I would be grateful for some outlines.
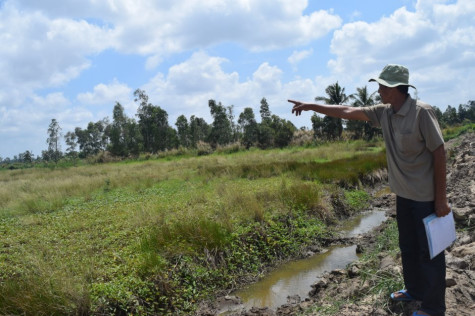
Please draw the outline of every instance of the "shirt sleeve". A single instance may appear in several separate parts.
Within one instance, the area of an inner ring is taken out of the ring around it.
[[[432,152],[437,149],[440,145],[444,144],[444,141],[440,127],[436,117],[435,113],[431,107],[426,107],[421,111],[420,118],[420,131],[426,143],[426,147]]]
[[[379,104],[377,105],[366,107],[361,107],[362,111],[366,114],[369,119],[371,123],[374,127],[381,127],[381,118],[385,109],[389,106],[384,104],[383,104]]]

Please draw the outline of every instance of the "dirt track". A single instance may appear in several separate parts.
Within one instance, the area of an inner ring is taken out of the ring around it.
[[[447,309],[446,316],[473,315],[475,308],[475,236],[474,232],[475,224],[475,133],[470,133],[448,142],[445,147],[448,156],[447,175],[448,197],[453,209],[458,231],[456,243],[446,252],[447,268],[447,286],[446,297]],[[361,315],[396,316],[411,315],[413,310],[418,308],[418,302],[406,304],[391,302],[388,298],[375,295],[364,295],[365,289],[369,286],[359,274],[359,263],[355,262],[347,270],[333,271],[325,275],[316,282],[310,292],[310,297],[303,302],[298,298],[291,298],[288,305],[282,306],[275,311],[265,308],[256,308],[236,314],[241,316],[268,315],[300,315],[312,305],[330,306],[336,301],[351,301],[351,304],[341,305],[336,315],[357,316]],[[379,269],[392,274],[401,273],[401,265],[399,257],[395,259],[391,256],[381,253],[379,257]],[[391,193],[373,200],[373,206],[387,208],[390,217],[395,217],[395,196]],[[368,248],[375,244],[375,238],[382,227],[357,240],[359,248]]]

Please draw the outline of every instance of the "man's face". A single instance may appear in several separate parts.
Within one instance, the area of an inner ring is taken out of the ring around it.
[[[392,102],[394,99],[395,93],[397,92],[397,88],[392,88],[379,84],[379,87],[378,92],[380,95],[383,104],[392,104]]]

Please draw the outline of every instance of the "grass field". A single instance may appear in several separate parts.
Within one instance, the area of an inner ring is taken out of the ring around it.
[[[365,206],[365,195],[359,187],[361,176],[385,167],[386,162],[382,144],[357,141],[330,144],[312,148],[291,148],[280,150],[256,150],[189,158],[172,157],[138,162],[134,161],[52,169],[40,168],[0,171],[0,314],[57,315],[187,314],[195,308],[197,302],[223,290],[229,290],[258,275],[268,266],[296,255],[307,245],[315,243],[331,234],[331,224],[340,217]]]

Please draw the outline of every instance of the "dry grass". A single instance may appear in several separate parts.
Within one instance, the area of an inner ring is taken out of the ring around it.
[[[71,198],[79,198],[90,199],[93,194],[99,190],[109,190],[122,187],[134,187],[137,191],[148,188],[161,181],[172,179],[186,180],[196,176],[197,171],[207,181],[215,176],[223,177],[264,178],[278,176],[292,169],[292,164],[320,162],[346,158],[362,153],[359,142],[347,143],[343,142],[337,144],[321,146],[316,148],[239,152],[233,155],[221,155],[217,154],[206,157],[182,159],[176,159],[171,161],[157,160],[138,163],[115,163],[84,166],[65,169],[31,169],[4,171],[0,173],[0,216],[18,215],[39,212],[48,212],[58,210]]]

